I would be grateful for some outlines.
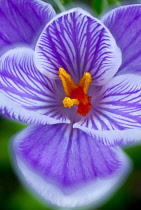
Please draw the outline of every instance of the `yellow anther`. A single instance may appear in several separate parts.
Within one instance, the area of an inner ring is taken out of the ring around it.
[[[84,93],[87,94],[88,90],[89,87],[92,81],[92,77],[90,73],[89,72],[85,72],[81,79],[80,78],[80,83],[79,81],[78,86],[83,88]]]
[[[68,96],[71,96],[72,91],[76,88],[77,88],[77,86],[74,81],[73,81],[71,77],[65,70],[66,69],[60,68],[59,69],[59,78],[61,79],[63,87],[64,87],[65,94]]]
[[[78,99],[72,99],[68,97],[65,97],[63,101],[62,100],[64,107],[68,107],[69,108],[75,105],[79,105],[79,103]]]

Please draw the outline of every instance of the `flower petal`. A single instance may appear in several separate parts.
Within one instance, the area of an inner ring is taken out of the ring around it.
[[[0,44],[1,54],[8,48],[12,46],[11,45],[15,44],[24,43],[28,44],[35,43],[37,37],[36,37],[41,31],[46,23],[52,19],[55,15],[55,12],[50,4],[48,4],[40,0],[22,0],[18,1],[12,0],[2,0],[4,1],[0,1],[0,20],[1,24],[0,29]]]
[[[141,74],[141,70],[140,66],[141,60],[141,35],[140,37],[141,29],[141,23],[140,25],[141,19],[141,4],[137,4],[137,5],[124,6],[113,10],[104,16],[103,19],[104,24],[108,27],[110,31],[113,35],[116,41],[122,52],[122,56],[123,62],[119,70],[119,74],[128,73],[134,73]]]
[[[79,128],[93,136],[106,144],[110,145],[117,144],[124,145],[138,141],[141,139],[141,77],[136,75],[126,74],[127,75],[122,75],[112,78],[109,84],[105,85],[102,89],[94,103],[92,111],[88,117],[73,125],[75,128]]]
[[[51,81],[46,77],[39,72],[34,65],[33,60],[33,50],[29,48],[17,48],[12,50],[11,50],[4,54],[0,59],[0,92],[5,96],[12,101],[18,106],[22,108],[24,112],[31,111],[39,115],[45,115],[52,118],[57,119],[62,122],[66,122],[67,120],[63,114],[63,104],[62,106],[63,91],[62,86],[56,85],[55,81]],[[14,105],[5,104],[8,109]],[[1,100],[0,105],[4,102]],[[15,114],[16,114],[16,109],[14,110]],[[62,96],[60,95],[62,90]]]
[[[2,114],[13,119],[20,121],[24,123],[33,124],[51,124],[62,123],[62,120],[61,120],[46,116],[47,115],[42,115],[36,112],[31,110],[27,110],[20,106],[19,106],[11,100],[7,98],[7,97],[0,93],[0,114]],[[66,119],[66,123],[69,123],[68,119],[67,121]]]
[[[119,182],[126,173],[129,168],[129,163],[119,148],[115,148],[106,146],[97,142],[90,136],[78,129],[72,129],[71,125],[63,124],[59,124],[53,126],[49,125],[43,126],[31,126],[27,128],[15,137],[14,142],[14,151],[21,171],[30,186],[44,199],[52,203],[60,206],[69,207],[80,206],[94,201],[101,200],[105,193],[110,193],[111,188],[114,188],[117,182]]]
[[[96,85],[102,85],[106,83],[110,78],[112,78],[117,71],[121,63],[121,54],[119,49],[116,44],[114,39],[106,27],[95,18],[94,18],[88,13],[80,9],[73,9],[61,14],[57,16],[46,25],[38,40],[35,50],[35,64],[39,71],[40,71],[48,77],[52,79],[58,79],[58,71],[60,67],[64,68],[72,77],[78,83],[81,77],[82,77],[84,72],[91,72],[93,79],[93,83]]]

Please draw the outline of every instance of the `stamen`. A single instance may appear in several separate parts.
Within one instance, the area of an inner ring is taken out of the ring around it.
[[[69,97],[65,97],[63,101],[62,102],[65,108],[66,107],[71,108],[72,106],[77,105],[78,107],[77,111],[76,113],[80,114],[82,116],[86,116],[89,112],[91,109],[92,104],[91,103],[91,98],[88,94],[87,96],[88,89],[92,81],[92,77],[90,73],[89,72],[85,72],[83,76],[80,80],[77,86],[71,77],[65,70],[66,69],[60,68],[59,71],[59,77],[62,82],[63,88],[64,86],[64,90],[65,94]]]
[[[77,86],[74,81],[73,81],[71,77],[65,70],[66,69],[60,68],[59,69],[59,76],[62,82],[62,84],[64,88],[64,90],[67,96],[71,96],[71,92],[76,88],[77,88]]]
[[[69,108],[75,105],[79,105],[79,103],[78,99],[72,99],[68,97],[65,97],[63,101],[62,101],[64,105],[64,107],[68,107]]]
[[[90,73],[89,72],[85,72],[82,78],[81,78],[79,83],[78,84],[79,87],[83,87],[83,90],[85,94],[88,92],[88,89],[92,81],[92,77]]]

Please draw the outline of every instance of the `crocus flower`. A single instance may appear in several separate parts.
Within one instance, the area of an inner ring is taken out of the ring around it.
[[[16,2],[12,0],[2,0],[0,4],[0,49],[1,54],[0,63],[0,73],[1,79],[0,88],[1,96],[0,106],[1,113],[8,117],[27,123],[32,124],[16,136],[13,141],[13,148],[18,172],[33,190],[45,200],[61,207],[74,207],[86,205],[92,202],[96,204],[113,192],[127,174],[130,166],[130,160],[119,147],[138,141],[141,137],[141,78],[140,74],[141,48],[140,24],[141,14],[141,5],[124,6],[116,9],[105,15],[101,21],[79,8],[72,9],[57,15],[51,6],[39,0],[21,0]]]

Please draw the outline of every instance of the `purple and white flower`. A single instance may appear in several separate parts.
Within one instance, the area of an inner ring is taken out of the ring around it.
[[[16,136],[13,141],[13,147],[18,169],[31,188],[45,200],[61,207],[74,207],[86,205],[93,202],[97,204],[110,195],[118,186],[128,173],[130,166],[130,160],[119,147],[139,141],[141,137],[141,72],[140,67],[141,59],[140,46],[141,38],[140,34],[141,28],[140,24],[141,18],[141,5],[126,6],[115,9],[104,16],[102,22],[80,8],[72,9],[57,15],[50,5],[39,0],[22,0],[18,1],[10,0],[2,0],[0,4],[0,19],[1,23],[0,32],[0,112],[6,116],[31,125]],[[79,95],[80,88],[83,93]]]

